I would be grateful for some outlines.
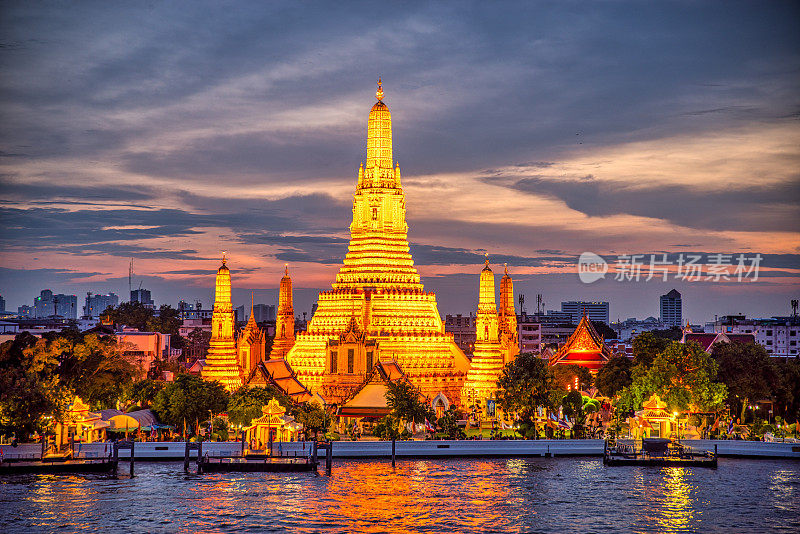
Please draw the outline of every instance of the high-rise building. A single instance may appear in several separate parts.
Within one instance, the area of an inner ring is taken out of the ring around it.
[[[40,296],[34,299],[34,313],[36,318],[43,318],[55,316],[60,316],[69,319],[77,319],[77,295],[54,294],[50,289],[45,289],[40,292]]]
[[[255,304],[252,309],[252,311],[255,316],[255,321],[258,323],[268,322],[272,322],[276,321],[276,309],[275,305],[259,304]]]
[[[234,315],[231,298],[231,278],[230,271],[226,264],[226,260],[223,254],[222,264],[219,268],[216,276],[214,309],[212,319],[212,336],[209,344],[209,348],[201,374],[204,379],[220,381],[228,390],[234,390],[242,385],[242,373],[238,363],[238,358],[234,336]]]
[[[571,320],[574,324],[578,324],[585,314],[590,320],[609,324],[609,302],[570,301],[561,303],[561,312],[570,314]]]
[[[681,295],[677,290],[673,289],[666,294],[660,297],[660,321],[665,324],[672,327],[682,327],[682,300]]]
[[[5,300],[0,294],[0,312],[5,312],[5,308],[6,304]]]
[[[116,307],[119,303],[119,297],[112,292],[104,295],[87,292],[83,313],[84,317],[91,318],[99,318],[102,313],[109,307]]]
[[[155,305],[152,299],[150,290],[144,289],[138,289],[130,292],[130,302],[140,302],[145,308],[155,309]]]
[[[432,399],[440,393],[457,404],[470,361],[445,331],[437,306],[435,294],[426,292],[409,251],[405,201],[399,166],[393,163],[391,114],[383,99],[384,95],[379,82],[376,104],[369,110],[366,161],[359,169],[354,197],[348,250],[330,291],[320,293],[317,308],[305,331],[297,334],[295,344],[285,357],[302,383],[313,392],[319,392],[328,402],[340,402],[360,388],[373,364],[380,361],[394,361],[411,383]]]
[[[20,317],[25,318],[35,318],[35,308],[27,305],[23,305],[18,307],[17,313]]]

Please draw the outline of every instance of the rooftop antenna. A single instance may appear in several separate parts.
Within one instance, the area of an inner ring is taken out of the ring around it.
[[[792,313],[792,317],[797,317],[798,313],[798,299],[792,299],[791,302]]]
[[[542,313],[542,309],[544,305],[543,296],[542,294],[537,294],[537,314],[541,314]]]
[[[524,294],[520,294],[518,298],[518,299],[520,306],[520,311],[523,316],[526,312],[524,302],[525,304],[525,298]]]

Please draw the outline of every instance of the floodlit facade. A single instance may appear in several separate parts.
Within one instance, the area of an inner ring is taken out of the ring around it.
[[[290,349],[294,346],[295,340],[295,319],[293,305],[292,280],[288,274],[288,264],[285,268],[285,273],[280,282],[278,311],[276,321],[275,333],[270,358],[275,359],[285,358]]]
[[[431,398],[441,392],[452,400],[458,399],[470,362],[445,329],[438,311],[435,294],[426,292],[415,268],[408,244],[405,199],[399,167],[393,163],[391,114],[383,99],[384,94],[379,80],[377,95],[378,102],[371,109],[368,119],[366,162],[359,168],[354,199],[349,248],[330,291],[320,293],[316,310],[305,331],[297,334],[294,345],[285,357],[304,385],[330,402],[341,401],[363,382],[369,369],[379,361],[396,361],[413,384]]]
[[[205,380],[216,380],[222,383],[228,390],[233,390],[242,385],[242,373],[239,365],[237,351],[234,336],[234,317],[231,296],[231,276],[223,254],[222,264],[219,268],[216,277],[214,309],[212,319],[212,337],[201,375]]]

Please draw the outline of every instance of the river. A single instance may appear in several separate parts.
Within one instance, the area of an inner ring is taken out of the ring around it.
[[[800,532],[800,461],[720,459],[718,469],[689,468],[604,467],[600,458],[566,458],[401,460],[393,470],[389,461],[334,460],[332,475],[247,473],[184,475],[181,463],[138,463],[135,478],[129,478],[124,463],[118,476],[21,476],[0,478],[0,532],[288,532],[586,532]]]

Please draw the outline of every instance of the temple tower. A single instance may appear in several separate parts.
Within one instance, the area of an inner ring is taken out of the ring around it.
[[[513,281],[508,272],[507,263],[504,267],[504,274],[501,280],[500,287],[500,305],[498,310],[499,332],[498,337],[503,351],[504,363],[509,363],[519,352],[519,345],[517,321],[514,299]]]
[[[284,358],[289,351],[294,346],[295,340],[295,319],[293,305],[292,280],[288,273],[288,264],[285,267],[285,273],[280,282],[279,295],[279,302],[276,321],[276,329],[271,352],[270,359],[275,359]]]
[[[237,352],[234,337],[234,315],[231,298],[231,279],[230,272],[226,264],[226,259],[223,253],[222,264],[219,268],[216,276],[215,297],[212,319],[212,335],[204,366],[200,375],[206,380],[216,380],[222,383],[228,390],[234,390],[242,384],[241,370],[238,364]]]
[[[485,266],[480,274],[479,291],[479,299],[476,320],[476,341],[471,364],[461,395],[461,401],[463,405],[468,406],[479,402],[483,405],[488,398],[492,398],[497,388],[496,384],[504,364],[504,358],[502,349],[499,339],[499,321],[495,298],[494,274],[489,265],[489,261],[487,257]]]
[[[435,295],[425,291],[414,265],[408,244],[405,199],[399,168],[393,161],[391,113],[383,101],[384,93],[379,79],[375,103],[369,113],[367,124],[366,158],[358,170],[348,251],[332,285],[332,290],[320,293],[316,311],[305,332],[298,333],[295,345],[287,355],[287,359],[301,381],[310,389],[319,393],[331,402],[337,402],[360,385],[372,363],[394,360],[414,385],[431,398],[441,392],[453,402],[457,401],[470,362],[454,342],[452,334],[446,333],[437,307]]]
[[[265,359],[265,333],[257,324],[254,317],[254,303],[253,296],[251,293],[251,307],[249,319],[246,325],[239,333],[236,344],[238,357],[238,362],[244,377],[248,377],[258,363]]]

